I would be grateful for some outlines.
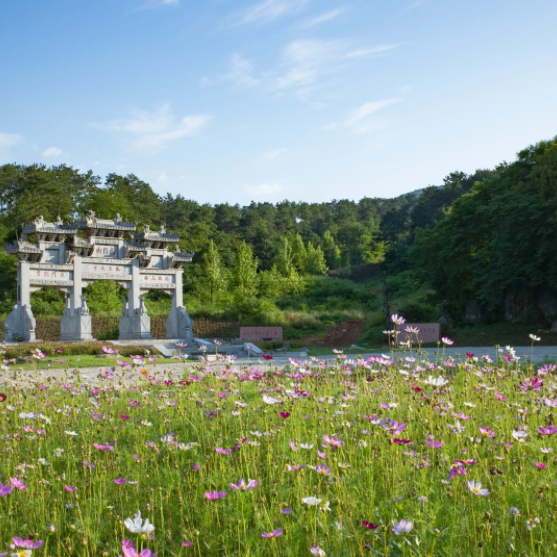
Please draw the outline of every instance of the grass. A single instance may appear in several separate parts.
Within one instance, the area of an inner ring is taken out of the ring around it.
[[[91,383],[75,371],[56,375],[46,372],[31,373],[32,382],[18,371],[2,371],[0,426],[3,436],[3,457],[0,462],[0,521],[0,552],[7,551],[12,537],[31,538],[40,546],[33,553],[37,556],[109,556],[121,554],[122,540],[129,540],[134,549],[124,548],[127,557],[146,547],[162,556],[206,556],[293,557],[320,555],[340,557],[381,556],[490,556],[508,555],[540,557],[552,554],[557,525],[555,436],[552,426],[554,368],[521,367],[515,362],[412,361],[400,354],[400,365],[376,356],[364,363],[347,365],[342,358],[307,369],[262,367],[187,366],[183,375],[141,373],[142,366],[108,372]],[[141,513],[137,523],[145,528],[147,518],[155,530],[135,533],[129,520]],[[489,494],[466,485],[471,479]],[[251,489],[235,489],[243,478]],[[412,523],[401,532],[402,520]],[[433,380],[431,365],[438,365]]]

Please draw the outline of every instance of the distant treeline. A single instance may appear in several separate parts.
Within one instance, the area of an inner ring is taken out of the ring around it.
[[[254,272],[260,299],[286,293],[273,290],[273,284],[287,284],[291,295],[297,292],[296,282],[300,277],[322,275],[332,270],[370,263],[380,263],[391,273],[411,270],[419,281],[427,281],[434,286],[443,304],[459,313],[472,297],[493,310],[501,302],[510,288],[556,286],[557,194],[557,141],[540,142],[520,152],[513,163],[503,163],[492,170],[478,170],[472,174],[454,172],[446,176],[441,185],[428,187],[391,199],[365,197],[359,201],[335,200],[325,203],[311,203],[283,201],[275,204],[254,202],[245,206],[226,204],[200,204],[181,195],[157,195],[149,184],[132,175],[109,174],[104,181],[91,172],[81,172],[65,165],[56,166],[7,164],[0,167],[0,242],[13,241],[22,225],[42,214],[46,220],[75,220],[92,209],[99,218],[113,218],[117,212],[124,219],[181,233],[180,248],[197,252],[187,274],[186,289],[194,289],[196,281],[202,280],[212,300],[222,290],[245,287],[237,270],[240,265]],[[13,298],[13,259],[2,252],[0,258],[0,284],[4,298]]]

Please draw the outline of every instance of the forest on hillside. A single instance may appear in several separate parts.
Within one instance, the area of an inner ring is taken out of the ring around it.
[[[442,183],[391,199],[366,197],[357,202],[349,200],[314,203],[284,201],[274,204],[253,202],[249,205],[201,204],[182,195],[157,195],[151,186],[134,175],[109,174],[104,180],[90,172],[82,172],[65,165],[55,166],[6,164],[0,167],[0,243],[12,242],[24,224],[41,215],[50,223],[59,216],[64,220],[75,220],[92,209],[99,218],[112,218],[118,212],[123,219],[156,227],[161,225],[181,234],[180,249],[196,251],[193,263],[186,268],[184,287],[189,310],[199,314],[267,321],[286,311],[327,314],[326,322],[372,314],[375,325],[383,320],[381,294],[373,280],[384,271],[389,275],[389,289],[405,291],[406,306],[398,308],[414,320],[432,320],[443,316],[456,324],[464,323],[473,306],[477,318],[489,323],[501,320],[552,323],[557,317],[557,138],[532,145],[517,154],[516,160],[471,173],[451,172]],[[94,314],[119,314],[123,294],[117,285],[89,287],[90,306]],[[0,249],[0,310],[5,316],[15,299],[15,259]],[[46,289],[33,295],[33,310],[36,315],[61,315],[63,303],[60,292]],[[148,294],[150,312],[164,313],[168,301],[163,294]]]

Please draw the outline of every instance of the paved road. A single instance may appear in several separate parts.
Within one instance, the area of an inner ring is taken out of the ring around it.
[[[166,360],[164,363],[149,365],[149,373],[158,377],[163,377],[171,373],[177,378],[181,378],[184,371],[184,364],[171,360]],[[487,347],[470,347],[454,348],[450,347],[445,349],[444,356],[451,356],[456,359],[460,358],[465,359],[467,352],[479,357],[487,355],[494,359],[496,355],[495,349]],[[557,361],[557,346],[545,347],[535,347],[533,351],[534,361],[538,362],[547,361]],[[93,381],[106,366],[86,368],[79,369],[84,380]],[[287,365],[290,358],[304,360],[308,357],[289,355],[291,356],[274,355],[272,364],[281,367]],[[252,365],[266,367],[268,363],[253,357],[234,360],[237,365]],[[531,358],[531,347],[515,347],[516,354],[524,361]],[[38,373],[39,377],[55,376],[59,377],[64,374],[64,370],[51,368]],[[436,349],[431,348],[423,351],[431,361],[436,358],[435,353]],[[19,377],[37,377],[33,371],[26,371]],[[381,352],[361,354],[365,357],[381,355]],[[323,360],[333,360],[336,356],[323,356]],[[357,357],[354,355],[348,355],[351,359]],[[131,379],[134,374],[130,374]],[[188,361],[192,363],[193,359]]]

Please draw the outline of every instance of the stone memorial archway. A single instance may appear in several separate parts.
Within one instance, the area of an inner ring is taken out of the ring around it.
[[[61,324],[61,340],[70,341],[92,340],[91,318],[82,288],[98,280],[113,280],[125,287],[128,293],[120,318],[120,339],[150,339],[150,321],[141,294],[152,289],[162,289],[172,296],[171,312],[166,322],[166,339],[193,339],[193,323],[183,304],[182,276],[184,263],[191,261],[194,254],[168,250],[179,241],[179,234],[168,233],[162,225],[158,231],[153,231],[145,224],[141,232],[136,231],[137,223],[124,222],[117,214],[113,220],[97,218],[91,210],[83,221],[64,224],[59,217],[55,223],[46,223],[41,215],[30,225],[24,225],[22,239],[6,247],[7,252],[18,257],[18,293],[17,304],[5,322],[6,341],[36,341],[35,322],[31,309],[30,294],[46,285],[53,285],[68,294]],[[27,236],[35,238],[35,244],[28,241]],[[126,237],[132,238],[128,243]]]

